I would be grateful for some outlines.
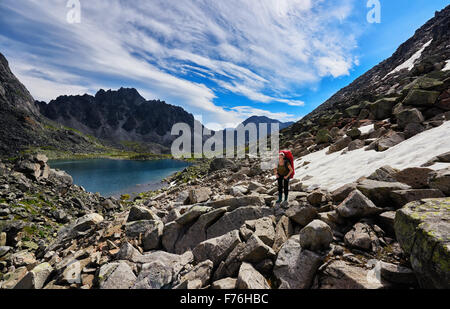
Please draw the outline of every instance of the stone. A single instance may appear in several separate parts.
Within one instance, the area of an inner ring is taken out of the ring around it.
[[[414,108],[412,109],[406,109],[395,115],[395,116],[397,120],[397,124],[400,129],[405,129],[408,124],[413,123],[421,123],[425,120],[423,115],[422,114],[418,109]]]
[[[49,180],[59,185],[67,186],[71,186],[73,183],[73,178],[67,173],[65,171],[50,169],[49,174]]]
[[[160,225],[161,221],[157,220],[139,220],[141,221],[128,222],[125,226],[125,233],[127,237],[134,238],[140,237],[140,236],[145,234],[147,231],[152,230],[156,227]]]
[[[394,202],[394,207],[398,208],[402,207],[410,202],[428,198],[438,198],[445,197],[443,193],[439,190],[435,189],[413,189],[409,190],[401,190],[393,191],[389,194]]]
[[[391,117],[393,108],[396,104],[397,100],[396,98],[384,98],[377,101],[369,104],[368,107],[372,115],[374,115],[375,119],[378,120],[383,120]]]
[[[414,273],[411,269],[401,266],[385,262],[381,262],[381,277],[390,282],[396,284],[411,286],[417,286],[417,281],[416,277]]]
[[[241,207],[258,206],[265,206],[266,204],[264,198],[258,195],[249,195],[247,196],[227,198],[207,203],[209,207],[210,206],[214,208],[218,208],[229,207],[229,211],[232,211],[236,209]]]
[[[177,223],[182,225],[186,225],[194,221],[199,217],[204,214],[212,210],[212,208],[211,207],[201,206],[193,206],[193,207],[188,210],[188,211],[178,218],[176,220]]]
[[[12,250],[12,247],[6,246],[0,246],[0,257],[3,257],[4,256]]]
[[[261,207],[250,206],[246,207],[242,207],[238,208],[233,211],[225,213],[221,218],[207,229],[207,239],[212,238],[220,236],[234,230],[239,230],[242,225],[247,221],[261,218],[269,216],[273,214],[273,210],[267,207]]]
[[[312,205],[317,207],[319,206],[326,201],[326,196],[323,192],[319,190],[316,190],[307,196],[307,201]]]
[[[394,223],[396,212],[394,211],[388,211],[382,213],[378,216],[378,220],[381,227],[385,231],[392,235],[395,233],[394,228]]]
[[[251,264],[247,263],[242,263],[242,264],[239,270],[239,273],[236,285],[238,289],[271,289],[267,281]]]
[[[348,136],[338,139],[334,144],[333,143],[330,147],[328,153],[332,153],[340,151],[344,149],[352,142],[352,138]]]
[[[265,217],[260,219],[247,221],[245,222],[245,226],[252,230],[253,231],[253,235],[257,236],[261,241],[267,245],[267,246],[272,247],[274,242],[275,236],[275,231],[272,218],[268,217]]]
[[[337,213],[344,218],[358,218],[372,216],[381,213],[382,209],[379,208],[370,200],[358,190],[354,190],[336,209]]]
[[[188,231],[181,236],[180,240],[177,241],[175,247],[174,246],[175,253],[180,254],[192,249],[197,245],[207,239],[207,228],[214,222],[219,218],[226,212],[226,208],[220,208],[211,211],[200,216],[196,222],[190,227]]]
[[[222,158],[215,158],[210,164],[209,173],[214,172],[223,169],[233,170],[233,171],[237,169],[237,165],[232,161],[228,159]]]
[[[180,279],[180,283],[174,289],[199,289],[207,285],[210,279],[213,267],[213,261],[207,260],[202,262],[197,265],[190,271],[184,275]]]
[[[299,206],[294,206],[289,208],[286,212],[285,215],[291,219],[293,221],[301,226],[306,226],[316,218],[318,213],[316,208],[309,206],[301,206],[297,205]]]
[[[212,283],[211,286],[212,289],[218,289],[231,290],[236,289],[237,285],[237,279],[233,278],[223,278]]]
[[[204,188],[199,188],[190,190],[189,193],[189,199],[191,204],[195,204],[205,202],[210,199],[210,197],[212,193],[211,189],[206,187],[202,187]]]
[[[2,280],[0,287],[2,289],[13,289],[16,285],[28,272],[27,268],[26,266],[22,266],[17,268],[3,276]]]
[[[354,139],[356,139],[360,137],[362,133],[358,128],[353,128],[346,133],[348,137],[349,137],[353,140]]]
[[[12,264],[16,267],[26,266],[31,265],[36,263],[36,259],[33,253],[25,250],[14,253],[14,254],[11,255],[10,259]]]
[[[42,289],[51,273],[52,273],[53,269],[49,263],[42,263],[35,267],[24,276],[16,285],[13,289]]]
[[[282,216],[278,222],[275,228],[275,236],[274,240],[273,247],[272,247],[275,253],[279,253],[278,252],[284,243],[292,236],[294,232],[292,224],[290,220],[287,216]]]
[[[142,240],[142,244],[144,251],[148,251],[160,248],[161,244],[161,238],[163,234],[164,226],[164,225],[161,221],[157,220],[153,221],[151,221],[155,223],[152,227],[152,228],[146,231],[143,236]]]
[[[233,250],[235,246],[241,242],[238,230],[235,230],[228,233],[218,237],[206,240],[207,241],[202,242],[195,247],[192,252],[194,256],[196,262],[201,262],[207,260],[211,260],[216,267],[223,260],[227,257],[229,253]]]
[[[168,252],[173,253],[175,253],[176,248],[176,244],[178,240],[182,234],[183,229],[184,230],[183,226],[174,221],[165,225],[163,230],[162,241],[162,245],[164,249]]]
[[[450,256],[450,197],[438,199],[428,199],[412,202],[406,205],[401,209],[397,211],[395,219],[395,231],[397,239],[406,255],[408,256],[419,283],[422,288],[437,288],[446,289],[450,288],[450,270],[449,266]]]
[[[356,139],[349,143],[347,148],[349,152],[350,151],[353,151],[359,149],[364,148],[365,144],[365,141],[358,139]]]
[[[354,191],[356,188],[357,184],[353,183],[351,184],[347,184],[337,189],[331,193],[331,197],[333,202],[337,204],[341,203],[344,200],[348,197],[350,193]]]
[[[388,207],[393,203],[392,199],[390,196],[390,192],[398,190],[408,190],[412,188],[408,185],[397,182],[390,182],[376,181],[368,179],[364,179],[357,185],[357,189],[363,193],[367,197],[376,205],[383,208]]]
[[[382,152],[387,150],[399,144],[405,140],[405,138],[403,134],[392,131],[386,135],[377,140],[377,151]]]
[[[379,168],[373,173],[368,177],[368,179],[377,181],[392,182],[396,182],[396,180],[394,177],[395,175],[398,171],[389,166],[384,166],[380,168]]]
[[[321,289],[382,289],[386,287],[385,283],[379,278],[377,276],[375,272],[364,268],[352,265],[348,262],[341,260],[336,260],[327,265],[325,269],[318,275],[318,288]]]
[[[279,288],[282,289],[307,289],[311,287],[315,275],[323,260],[321,256],[311,251],[303,249],[300,244],[298,235],[292,237],[283,245],[278,254],[277,260],[276,260],[273,272],[278,282],[280,283]]]
[[[76,221],[72,229],[73,231],[80,232],[84,232],[91,228],[92,227],[100,223],[104,220],[102,216],[98,214],[94,213],[92,213],[84,216],[76,220]]]
[[[408,139],[425,131],[426,130],[424,126],[422,124],[416,123],[410,123],[408,124],[407,124],[403,132],[405,136],[406,139]]]
[[[159,220],[159,218],[149,209],[145,207],[137,206],[133,206],[130,210],[128,217],[127,222],[131,222],[145,220]]]
[[[320,220],[314,220],[301,230],[299,236],[299,240],[300,244],[303,249],[307,249],[315,252],[329,248],[330,244],[333,239],[333,233],[329,225],[324,222]]]
[[[445,194],[445,196],[450,196],[450,168],[446,168],[434,172],[430,174],[429,183],[430,188],[439,190]]]
[[[403,105],[412,106],[427,106],[429,107],[434,105],[440,95],[440,92],[434,91],[429,91],[417,89],[412,89],[408,94],[402,103]]]
[[[326,129],[321,129],[317,132],[316,137],[316,143],[319,144],[328,143],[332,141],[332,138],[328,130]]]
[[[254,233],[247,242],[242,252],[239,257],[239,260],[255,264],[260,262],[266,259],[273,259],[276,255],[272,248],[268,246],[257,236]]]
[[[416,167],[408,168],[398,172],[393,175],[396,181],[409,185],[412,189],[423,189],[428,188],[428,182],[430,175],[433,171],[432,169]]]
[[[1,232],[0,235],[0,247],[6,246],[7,239],[7,235],[6,232]]]
[[[353,228],[345,235],[344,240],[347,246],[351,248],[355,248],[370,251],[372,250],[372,242],[374,238],[377,239],[371,227],[364,223],[358,223],[353,226]]]
[[[100,289],[130,289],[135,283],[137,279],[132,269],[125,261],[119,261],[106,264],[101,267],[97,278]]]

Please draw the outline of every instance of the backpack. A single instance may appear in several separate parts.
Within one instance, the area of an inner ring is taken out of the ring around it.
[[[282,153],[285,155],[285,156],[289,161],[293,170],[293,172],[290,177],[290,179],[294,179],[293,178],[295,174],[294,159],[294,158],[291,151],[287,150],[283,150],[279,152]]]

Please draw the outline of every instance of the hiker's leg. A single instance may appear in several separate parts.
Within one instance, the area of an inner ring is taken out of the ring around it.
[[[277,202],[277,203],[281,203],[282,199],[283,189],[283,177],[279,177],[278,180],[278,194],[279,198]]]
[[[284,189],[285,201],[288,201],[289,187],[289,179],[284,179]]]

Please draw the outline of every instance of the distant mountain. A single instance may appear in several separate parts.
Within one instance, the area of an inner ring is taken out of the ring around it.
[[[0,53],[0,146],[0,156],[14,156],[25,150],[30,150],[41,147],[48,149],[57,149],[69,152],[75,152],[82,151],[85,153],[102,149],[101,145],[72,130],[68,130],[42,117],[34,103],[34,99],[23,84],[17,79],[11,71],[7,59]]]
[[[269,131],[270,133],[271,124],[278,123],[279,125],[280,130],[284,129],[294,124],[294,122],[282,122],[278,120],[272,119],[265,116],[253,116],[241,123],[245,125],[246,125],[250,123],[253,123],[257,125],[257,126],[262,123],[264,123],[268,124]]]
[[[176,137],[171,135],[172,126],[177,123],[187,123],[192,129],[195,121],[193,115],[187,112],[183,108],[171,105],[159,100],[145,100],[134,88],[121,88],[117,90],[99,90],[95,96],[86,94],[82,96],[61,96],[47,104],[43,102],[35,102],[43,115],[66,126],[74,128],[82,132],[116,144],[134,142],[144,143],[150,145],[153,152],[167,152],[172,142]]]

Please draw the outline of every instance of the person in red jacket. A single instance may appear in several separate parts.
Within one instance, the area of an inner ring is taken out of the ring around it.
[[[278,165],[274,172],[276,177],[278,181],[278,188],[279,198],[276,203],[278,204],[282,202],[283,193],[283,189],[284,191],[285,202],[289,201],[288,200],[289,186],[289,179],[293,176],[294,170],[289,158],[287,158],[284,152],[280,152],[279,155]]]

